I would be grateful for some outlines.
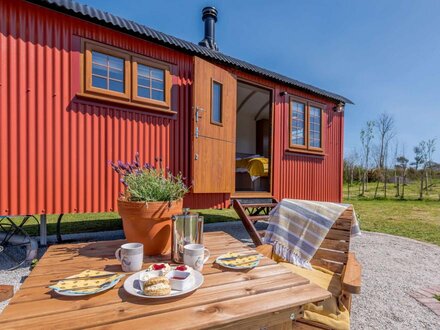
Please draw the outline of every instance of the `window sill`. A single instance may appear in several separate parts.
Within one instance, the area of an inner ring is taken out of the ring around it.
[[[171,115],[177,114],[177,112],[170,110],[168,106],[164,105],[160,105],[152,104],[150,105],[127,101],[114,98],[97,95],[93,94],[83,93],[77,93],[76,96],[80,98],[83,98],[95,101],[99,101],[109,103],[126,106],[137,109],[146,110]]]
[[[321,156],[323,157],[327,155],[322,151],[315,150],[301,149],[300,149],[289,148],[285,150],[286,153],[299,154],[309,155],[316,156]]]

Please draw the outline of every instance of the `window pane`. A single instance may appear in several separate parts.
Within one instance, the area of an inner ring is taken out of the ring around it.
[[[222,121],[222,85],[216,82],[213,83],[213,87],[212,104],[212,121],[217,123],[221,123]]]
[[[92,86],[99,88],[106,89],[107,89],[107,79],[99,77],[93,75],[92,78]]]
[[[119,81],[111,80],[109,82],[109,88],[110,90],[123,93],[124,91],[124,87],[123,82]]]
[[[141,86],[150,88],[150,85],[151,83],[149,78],[145,78],[141,76],[138,76],[138,85]]]
[[[153,90],[152,91],[152,99],[158,100],[160,101],[164,101],[164,95],[163,91]]]
[[[150,91],[150,89],[149,88],[139,87],[138,88],[138,96],[146,98],[151,98]]]
[[[92,86],[97,88],[124,93],[125,88],[124,83],[124,59],[100,53],[96,51],[92,51]]]
[[[94,51],[92,51],[92,62],[95,63],[100,64],[104,66],[107,66],[107,55]]]
[[[112,56],[108,56],[109,60],[109,66],[112,68],[117,69],[121,71],[123,70],[124,64],[124,60],[121,58],[114,57]]]
[[[320,108],[315,107],[311,106],[310,109],[310,115],[309,136],[309,143],[310,147],[320,148],[322,144],[321,141],[321,120],[322,112]]]
[[[137,67],[138,75],[146,76],[150,76],[149,69],[150,68],[144,65],[138,64]]]
[[[102,77],[107,77],[107,67],[96,64],[92,64],[92,74],[97,75],[104,76]]]
[[[151,68],[151,75],[152,77],[163,81],[164,79],[164,71],[159,69]]]
[[[137,63],[137,70],[138,96],[141,97],[148,98],[161,101],[165,101],[165,91],[164,78],[165,74],[164,70],[155,68],[145,65]]]
[[[124,77],[123,71],[112,69],[114,68],[110,68],[109,70],[109,74],[110,78],[117,80],[123,81]]]
[[[293,101],[291,105],[292,111],[292,123],[291,128],[292,126],[291,139],[291,144],[300,145],[305,145],[305,137],[304,133],[305,127],[305,104],[298,102]]]
[[[152,88],[162,90],[163,92],[164,88],[164,84],[163,81],[160,81],[152,79]]]

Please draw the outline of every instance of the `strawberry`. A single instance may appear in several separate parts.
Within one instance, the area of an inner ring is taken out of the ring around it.
[[[153,266],[153,270],[160,270],[166,268],[165,264],[154,264]]]
[[[179,265],[181,266],[177,266],[176,269],[176,270],[181,271],[186,271],[187,269],[188,268],[184,265]]]

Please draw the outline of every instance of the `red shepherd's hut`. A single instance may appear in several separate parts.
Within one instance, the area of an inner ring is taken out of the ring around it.
[[[1,0],[0,8],[0,215],[81,213],[115,211],[120,184],[108,164],[108,160],[131,161],[138,150],[143,161],[153,163],[157,156],[174,172],[181,171],[193,188],[183,203],[190,208],[220,208],[229,206],[231,198],[272,196],[279,199],[286,197],[314,200],[341,201],[342,188],[344,104],[353,103],[344,97],[298,81],[226,55],[218,51],[214,34],[217,12],[213,7],[204,8],[205,38],[198,44],[188,42],[105,12],[69,0]]]

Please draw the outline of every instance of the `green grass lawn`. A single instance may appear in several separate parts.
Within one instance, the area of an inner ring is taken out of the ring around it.
[[[376,185],[375,181],[368,184],[368,188],[364,195],[365,196],[359,196],[360,189],[360,185],[356,182],[350,186],[350,200],[373,199],[375,191]],[[404,188],[405,192],[404,194],[405,200],[419,200],[420,182],[416,180],[412,180]],[[436,179],[434,179],[432,184],[429,188],[427,192],[424,192],[424,200],[440,201],[440,181],[437,177]],[[387,199],[394,200],[398,200],[401,198],[396,196],[397,191],[396,187],[393,182],[387,185]],[[377,196],[378,199],[384,199],[384,188],[382,183],[380,183]],[[349,198],[348,189],[348,184],[344,184],[344,194],[345,198]]]
[[[394,194],[393,185],[390,183],[390,199],[381,199],[375,200],[371,198],[373,187],[372,184],[366,198],[354,195],[344,201],[354,205],[359,217],[362,230],[386,233],[412,238],[418,240],[432,243],[440,246],[440,201],[435,197],[438,189],[437,184],[430,193],[431,198],[424,201],[417,200],[416,188],[414,184],[407,187],[409,200],[400,200],[392,197]],[[122,229],[122,224],[117,213],[100,213],[98,214],[69,214],[64,216],[62,223],[62,234]],[[205,223],[240,220],[233,209],[215,210],[192,210],[205,217]],[[55,234],[57,216],[48,216],[48,234]],[[38,228],[35,223],[30,221],[26,229],[31,235],[38,235]],[[356,188],[352,188],[353,192],[357,192]]]
[[[61,223],[61,230],[62,234],[68,234],[100,231],[115,230],[122,229],[122,223],[117,213],[93,213],[89,214],[65,214]],[[216,210],[210,209],[204,210],[194,210],[191,212],[196,212],[203,216],[204,216],[205,223],[220,222],[239,220],[237,215],[233,209]],[[47,215],[48,231],[48,235],[56,234],[56,223],[59,216],[53,215]],[[24,229],[31,235],[38,235],[39,231],[39,227],[34,220],[30,219]]]
[[[410,238],[435,244],[440,246],[440,202],[436,201],[410,201],[388,200],[348,200],[345,202],[353,204],[360,220],[361,229],[365,231],[370,231],[386,233]]]
[[[396,196],[396,189],[394,184],[390,183],[387,190],[387,199],[384,198],[384,191],[382,183],[379,187],[378,199],[373,199],[376,185],[374,182],[369,184],[369,188],[364,197],[359,195],[359,185],[355,184],[350,187],[350,197],[348,200],[348,185],[344,184],[344,190],[345,202],[353,204],[361,222],[361,229],[367,231],[372,231],[385,233],[412,238],[418,240],[432,243],[440,245],[440,181],[436,179],[425,195],[422,201],[418,200],[419,196],[419,181],[413,181],[405,186],[405,201]]]

